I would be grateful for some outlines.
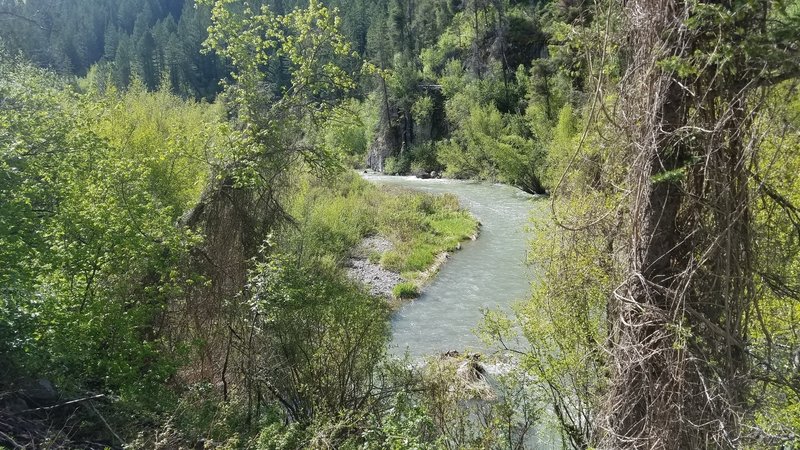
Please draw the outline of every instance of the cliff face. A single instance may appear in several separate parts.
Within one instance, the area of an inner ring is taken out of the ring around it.
[[[366,164],[368,168],[377,172],[383,172],[385,160],[389,157],[397,157],[412,149],[414,145],[430,144],[450,136],[445,111],[445,99],[441,92],[441,86],[435,85],[419,85],[419,92],[431,98],[431,108],[423,115],[415,115],[410,108],[405,109],[398,105],[389,102],[382,108],[380,121],[367,155]]]
[[[400,131],[396,125],[391,123],[387,123],[385,118],[380,123],[374,139],[370,146],[367,156],[367,166],[372,170],[379,172],[383,172],[385,160],[389,157],[398,154],[401,147],[401,142],[399,137]]]

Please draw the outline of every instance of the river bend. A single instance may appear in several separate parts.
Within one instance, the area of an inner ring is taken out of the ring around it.
[[[400,356],[407,351],[412,359],[453,350],[464,351],[485,351],[475,331],[483,316],[482,311],[486,309],[501,309],[509,312],[511,303],[528,298],[533,278],[532,269],[525,263],[529,240],[525,229],[532,215],[544,216],[542,204],[535,201],[534,197],[510,186],[466,181],[434,179],[425,180],[416,178],[365,174],[366,179],[378,184],[403,187],[435,194],[451,193],[456,195],[464,208],[468,209],[482,224],[479,240],[464,243],[461,251],[454,252],[431,283],[424,288],[419,298],[401,307],[394,315],[392,321],[392,352]]]

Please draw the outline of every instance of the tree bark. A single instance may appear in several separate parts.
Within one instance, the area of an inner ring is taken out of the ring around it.
[[[745,367],[742,323],[752,290],[746,281],[751,278],[746,163],[748,156],[741,145],[741,130],[746,128],[744,117],[727,111],[743,109],[742,92],[708,63],[693,79],[683,79],[663,63],[671,58],[683,59],[695,52],[698,37],[685,25],[695,6],[678,0],[633,0],[624,5],[629,27],[628,83],[622,90],[624,109],[620,121],[626,130],[631,164],[627,268],[624,286],[614,294],[611,321],[612,382],[605,407],[602,448],[723,448],[732,446],[737,438],[739,409],[742,399],[741,375]],[[700,133],[696,129],[716,130]]]

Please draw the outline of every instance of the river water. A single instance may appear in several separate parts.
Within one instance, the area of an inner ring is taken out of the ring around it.
[[[544,204],[530,195],[510,186],[456,180],[422,179],[371,174],[364,174],[366,179],[379,184],[403,187],[436,194],[451,193],[458,197],[462,206],[470,211],[482,224],[479,238],[475,241],[463,243],[462,250],[454,252],[431,283],[425,287],[417,299],[403,306],[394,315],[392,321],[393,340],[391,351],[398,356],[407,353],[415,359],[452,350],[485,352],[485,347],[474,331],[483,318],[483,310],[499,309],[509,312],[512,303],[525,299],[529,295],[534,277],[533,271],[526,263],[528,240],[526,229],[531,217],[545,217]]]

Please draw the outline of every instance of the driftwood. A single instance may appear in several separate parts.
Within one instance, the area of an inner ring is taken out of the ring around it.
[[[57,409],[62,407],[84,402],[98,399],[107,397],[103,394],[98,394],[92,396],[68,401],[54,405],[45,407],[34,408],[21,411],[20,410],[20,414],[35,412],[47,411]]]

